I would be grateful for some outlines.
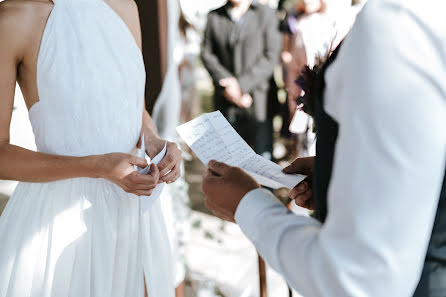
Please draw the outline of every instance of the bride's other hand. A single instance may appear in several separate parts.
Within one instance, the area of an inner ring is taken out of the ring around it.
[[[147,167],[147,160],[132,155],[121,153],[111,153],[103,155],[97,157],[98,166],[101,170],[100,176],[118,185],[126,192],[140,196],[150,196],[157,185],[159,180],[159,172],[158,167],[154,164],[151,165],[151,173],[146,175],[141,174],[134,170],[134,165],[143,168]]]
[[[301,207],[306,208],[310,210],[314,210],[314,201],[312,189],[312,178],[314,163],[314,157],[308,157],[306,158],[298,158],[294,161],[287,167],[283,169],[283,173],[294,174],[303,174],[308,176],[305,180],[296,185],[294,188],[289,191],[289,197],[294,200],[295,204]]]
[[[181,175],[181,170],[182,152],[178,147],[176,143],[171,142],[167,141],[166,149],[166,155],[158,165],[159,172],[160,176],[159,183],[165,182],[167,183],[171,183],[177,180]],[[155,140],[151,139],[147,144],[146,142],[147,153],[151,158],[155,157],[164,147],[166,141],[161,139],[157,139]]]

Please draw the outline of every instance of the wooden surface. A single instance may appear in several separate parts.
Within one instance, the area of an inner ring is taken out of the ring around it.
[[[264,260],[259,256],[258,255],[259,271],[259,277],[260,293],[260,297],[267,297],[267,287],[266,272],[266,268]]]

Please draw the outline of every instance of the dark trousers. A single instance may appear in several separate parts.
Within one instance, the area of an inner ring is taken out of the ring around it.
[[[234,128],[249,145],[253,148],[256,153],[272,159],[273,141],[273,126],[272,119],[267,119],[264,121],[257,121],[246,116],[240,115],[228,120]]]
[[[441,263],[427,260],[424,265],[422,275],[420,281],[416,290],[413,297],[446,297],[446,265]]]

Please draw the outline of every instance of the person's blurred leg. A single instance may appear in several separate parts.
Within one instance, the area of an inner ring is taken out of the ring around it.
[[[253,135],[257,132],[255,127],[252,127],[252,126],[249,120],[246,116],[237,115],[233,117],[229,117],[229,119],[228,120],[233,127],[240,136],[241,136],[252,148],[254,144],[253,140],[254,141]]]
[[[252,129],[251,128],[254,144],[254,150],[259,154],[263,156],[268,159],[272,160],[273,158],[272,154],[273,148],[273,122],[271,118],[269,118],[262,122],[251,121],[251,125]]]

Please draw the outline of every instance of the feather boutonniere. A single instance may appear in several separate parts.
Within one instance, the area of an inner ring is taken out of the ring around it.
[[[333,42],[332,42],[326,54],[326,55],[317,57],[314,66],[311,68],[307,65],[303,68],[300,75],[295,82],[303,91],[301,95],[296,99],[302,110],[306,113],[313,117],[314,117],[316,97],[320,95],[323,90],[319,89],[324,87],[322,83],[319,83],[322,81],[324,73],[323,69],[332,53],[333,53]]]

